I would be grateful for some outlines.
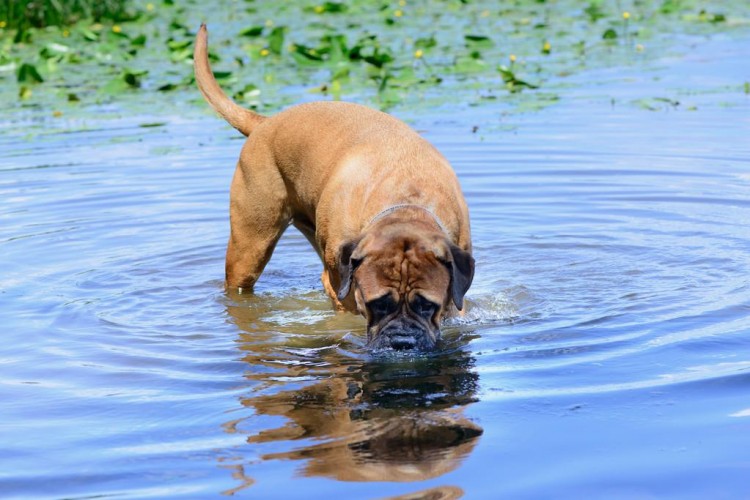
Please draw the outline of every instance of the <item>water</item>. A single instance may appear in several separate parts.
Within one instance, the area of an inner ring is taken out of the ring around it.
[[[227,296],[222,285],[229,180],[242,141],[218,119],[164,116],[71,120],[24,141],[25,126],[44,130],[45,122],[5,121],[0,139],[0,296],[4,333],[0,356],[0,496],[11,498],[170,497],[203,498],[230,494],[261,498],[350,496],[354,498],[497,498],[501,497],[738,498],[750,496],[750,282],[748,270],[750,244],[750,100],[742,91],[750,40],[718,39],[648,70],[624,67],[576,76],[558,104],[535,114],[503,115],[502,100],[477,108],[452,105],[406,117],[450,158],[460,177],[471,211],[477,269],[466,318],[446,325],[442,350],[429,356],[374,358],[363,349],[363,320],[333,313],[318,283],[320,263],[302,236],[289,230],[252,296]],[[682,101],[677,107],[653,98],[666,96]],[[660,108],[651,112],[632,102]]]

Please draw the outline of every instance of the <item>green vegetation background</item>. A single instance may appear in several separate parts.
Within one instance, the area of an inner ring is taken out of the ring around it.
[[[171,0],[136,1],[50,0],[24,1],[0,0],[0,95],[8,110],[42,109],[55,116],[113,104],[137,112],[152,113],[156,106],[168,105],[171,112],[190,106],[199,96],[194,87],[191,64],[193,37],[202,20],[209,25],[212,64],[223,87],[241,104],[264,111],[314,97],[354,100],[385,108],[406,103],[430,109],[460,97],[468,106],[503,97],[519,110],[536,109],[555,102],[568,77],[587,69],[616,65],[646,63],[670,50],[689,50],[680,43],[686,37],[747,32],[750,22],[750,1],[654,0],[507,0],[382,0],[326,1],[308,0],[285,2],[229,0],[210,2]],[[738,88],[748,91],[748,83],[738,82]]]

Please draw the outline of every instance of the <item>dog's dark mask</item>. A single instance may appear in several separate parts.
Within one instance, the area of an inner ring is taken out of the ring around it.
[[[374,349],[417,350],[434,350],[440,335],[440,319],[453,304],[460,311],[463,307],[463,298],[472,281],[475,262],[469,253],[452,244],[443,236],[433,234],[421,235],[413,232],[409,234],[384,235],[352,241],[342,246],[340,251],[339,272],[341,280],[338,296],[343,302],[352,293],[358,309],[367,319],[368,343]]]
[[[393,293],[389,293],[366,303],[368,324],[368,339],[371,346],[376,349],[414,350],[427,351],[433,349],[439,338],[439,313],[442,309],[442,305],[432,301],[415,292],[408,296],[398,297]]]

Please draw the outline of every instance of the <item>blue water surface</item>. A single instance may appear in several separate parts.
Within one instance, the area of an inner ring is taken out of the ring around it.
[[[301,234],[288,231],[252,296],[227,296],[222,285],[229,182],[242,140],[214,116],[126,116],[118,120],[73,120],[47,128],[30,118],[3,122],[0,138],[0,308],[4,332],[0,356],[0,491],[2,498],[206,498],[230,495],[258,498],[388,498],[671,498],[750,498],[750,98],[746,93],[750,39],[716,37],[648,66],[628,65],[570,76],[559,102],[541,111],[509,114],[502,98],[474,108],[453,102],[434,110],[400,114],[446,155],[458,173],[470,207],[477,270],[466,317],[446,325],[442,350],[428,357],[381,359],[365,352],[362,319],[334,313],[318,282],[321,264]],[[158,120],[165,126],[141,127]]]

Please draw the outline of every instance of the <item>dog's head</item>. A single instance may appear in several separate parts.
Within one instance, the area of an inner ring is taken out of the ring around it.
[[[342,301],[352,292],[359,312],[367,318],[368,344],[375,349],[392,348],[398,350],[430,350],[434,348],[439,337],[440,319],[453,304],[460,311],[463,307],[463,299],[473,279],[474,260],[470,254],[449,241],[442,232],[409,224],[391,224],[367,232],[358,239],[343,244],[339,251],[339,265],[340,283],[338,298]]]

